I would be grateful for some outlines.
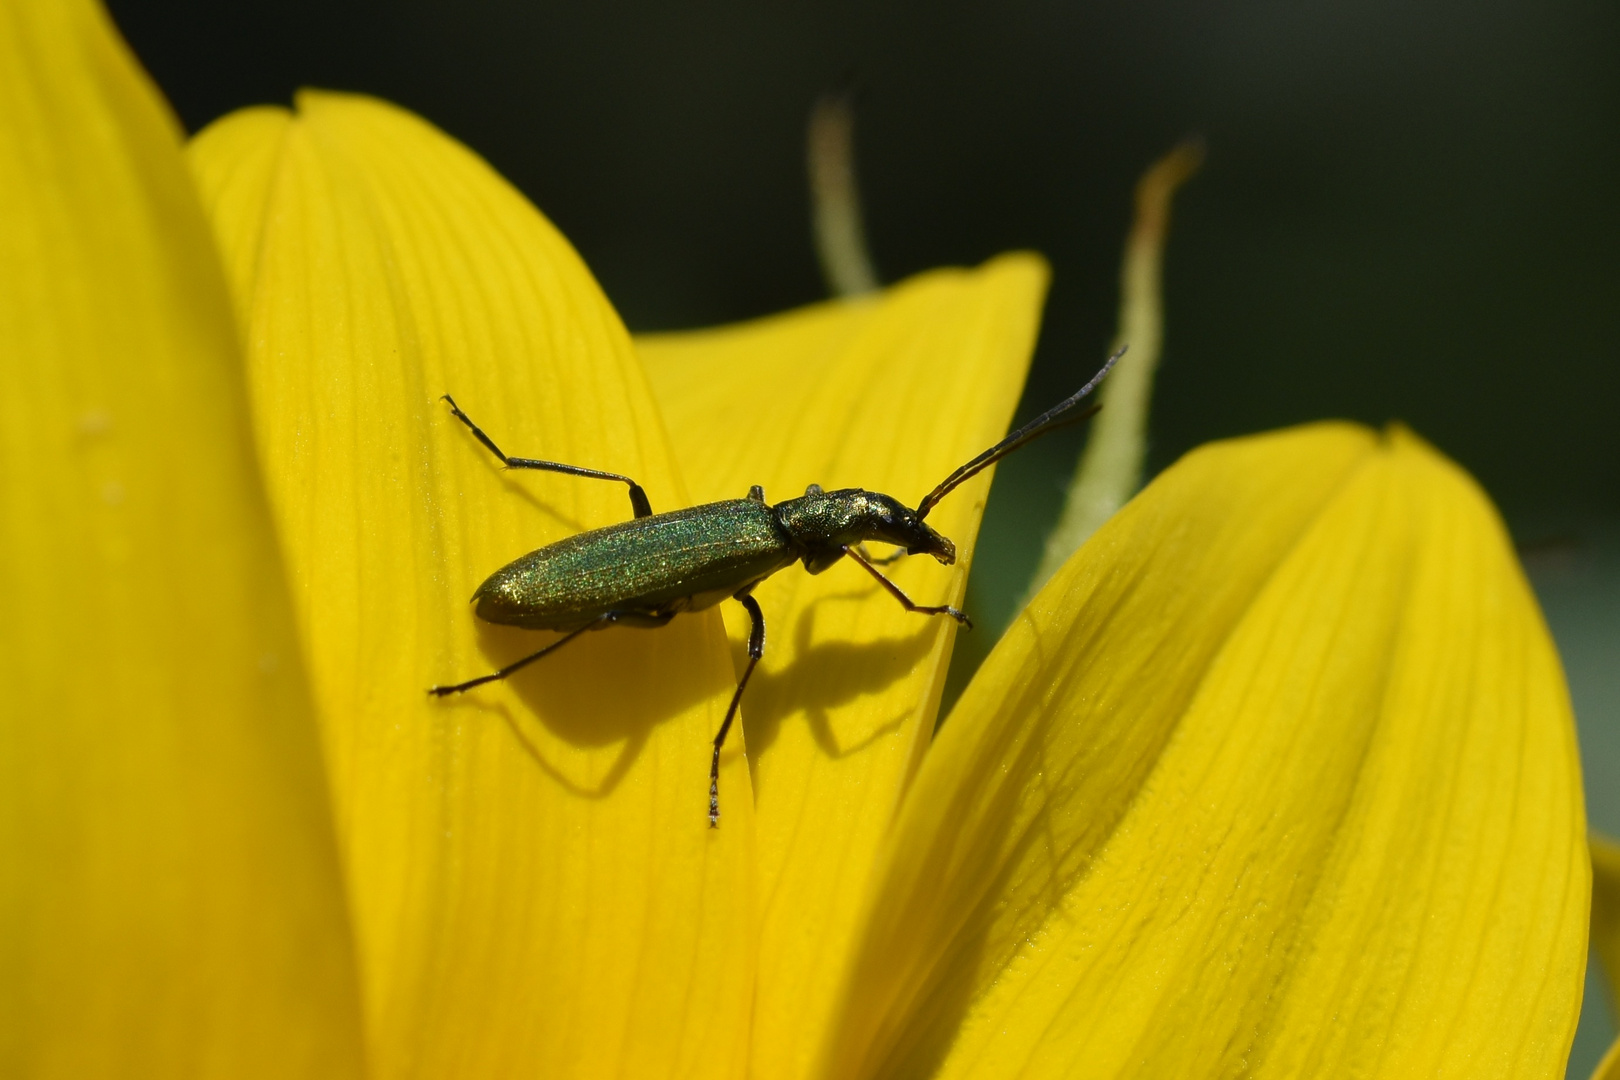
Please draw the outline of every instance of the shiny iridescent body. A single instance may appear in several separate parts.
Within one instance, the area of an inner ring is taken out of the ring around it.
[[[490,576],[474,594],[476,616],[490,622],[533,629],[569,631],[592,625],[612,614],[617,623],[660,626],[677,613],[706,609],[726,599],[746,596],[760,581],[800,560],[811,574],[823,572],[861,541],[882,541],[906,548],[908,554],[930,553],[947,565],[955,561],[954,545],[889,496],[855,489],[826,492],[814,488],[804,496],[771,506],[759,495],[634,519],[570,537],[523,556]]]
[[[812,484],[803,496],[769,506],[757,485],[745,497],[654,515],[642,487],[626,476],[548,461],[509,457],[446,396],[452,412],[506,467],[544,470],[628,484],[634,519],[566,538],[521,557],[491,575],[474,594],[475,614],[486,622],[565,633],[558,641],[493,673],[453,685],[433,687],[430,692],[441,697],[504,678],[589,630],[615,625],[658,627],[683,612],[702,610],[731,597],[741,602],[750,614],[749,659],[712,746],[709,824],[718,825],[718,759],[748,681],[764,649],[764,618],[751,592],[763,580],[797,562],[816,575],[846,556],[868,571],[908,612],[949,616],[970,627],[966,614],[951,606],[918,606],[883,575],[861,546],[868,540],[895,545],[907,555],[929,554],[948,566],[955,561],[955,545],[922,520],[946,493],[1014,450],[1053,428],[1080,421],[1096,410],[1073,411],[1111,369],[1123,349],[1080,391],[956,470],[912,511],[891,496],[855,488],[827,492]]]

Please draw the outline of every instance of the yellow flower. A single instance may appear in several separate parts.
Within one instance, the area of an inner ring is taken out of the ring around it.
[[[1029,255],[921,277],[881,294],[732,328],[632,342],[567,241],[480,161],[418,119],[368,99],[324,95],[228,117],[192,144],[189,180],[173,123],[88,0],[0,0],[0,351],[9,378],[0,416],[0,565],[11,614],[0,633],[4,679],[0,1073],[8,1075],[669,1076],[1557,1075],[1575,1028],[1590,888],[1573,733],[1556,658],[1494,514],[1469,479],[1412,436],[1331,424],[1213,445],[1172,467],[1095,536],[1021,615],[929,746],[954,624],[908,615],[852,568],[778,574],[758,590],[771,636],[722,775],[723,827],[707,829],[707,756],[740,656],[712,611],[655,631],[590,634],[517,678],[444,703],[422,692],[532,650],[534,635],[475,625],[464,599],[495,566],[553,539],[628,516],[623,487],[559,476],[504,474],[435,399],[448,390],[507,450],[635,475],[659,510],[765,488],[860,484],[912,499],[1006,428],[1032,342],[1046,271]],[[929,603],[959,600],[988,476],[946,500],[931,521],[959,544],[957,568],[905,559],[895,578]]]
[[[1611,1004],[1620,1016],[1620,843],[1609,837],[1594,832],[1590,838],[1593,880],[1591,923],[1593,953],[1601,960],[1601,969],[1607,977]],[[1596,1080],[1620,1080],[1620,1040],[1618,1038],[1593,1076]]]

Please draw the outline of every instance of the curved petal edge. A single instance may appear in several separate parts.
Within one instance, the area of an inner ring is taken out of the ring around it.
[[[1062,1076],[1079,1059],[1096,1075],[1423,1075],[1560,1076],[1578,1017],[1590,881],[1573,722],[1557,656],[1494,509],[1465,474],[1401,428],[1382,435],[1332,423],[1209,445],[1170,468],[1086,544],[1019,618],[959,703],[906,797],[821,1075]]]

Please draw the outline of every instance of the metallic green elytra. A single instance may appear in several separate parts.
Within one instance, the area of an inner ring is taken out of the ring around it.
[[[757,485],[745,497],[654,515],[642,487],[626,476],[543,460],[509,457],[446,395],[453,415],[508,468],[536,469],[627,483],[635,518],[564,539],[523,556],[492,574],[474,593],[475,614],[486,622],[564,633],[562,638],[498,671],[459,684],[432,687],[430,693],[443,697],[503,678],[556,650],[584,631],[615,625],[660,627],[682,612],[703,610],[729,598],[738,600],[750,614],[749,659],[712,746],[709,825],[718,826],[718,759],[746,686],[764,649],[764,618],[752,591],[763,580],[797,562],[816,575],[847,557],[865,570],[908,611],[928,615],[946,615],[971,628],[967,615],[952,606],[918,606],[884,575],[862,547],[868,540],[897,546],[906,555],[929,554],[946,566],[956,561],[954,544],[923,521],[931,509],[956,486],[1042,434],[1093,415],[1097,406],[1074,412],[1124,354],[1122,348],[1076,393],[954,471],[912,510],[889,495],[853,488],[828,492],[812,484],[803,496],[770,505]]]
[[[705,609],[748,589],[801,559],[811,573],[820,573],[846,554],[843,548],[867,540],[881,540],[907,547],[910,553],[929,552],[947,564],[954,562],[954,546],[889,496],[851,489],[833,492],[816,492],[772,506],[751,498],[724,501],[632,520],[570,537],[528,554],[497,571],[474,593],[475,615],[489,622],[540,630],[574,630],[616,611],[619,622],[632,622],[637,615],[661,624],[674,614]]]

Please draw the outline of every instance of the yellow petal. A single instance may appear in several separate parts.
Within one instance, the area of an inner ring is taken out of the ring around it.
[[[1620,1039],[1617,1039],[1606,1054],[1592,1075],[1592,1080],[1620,1080]]]
[[[695,501],[735,498],[761,483],[772,502],[798,495],[810,484],[882,490],[913,506],[951,471],[1005,433],[1033,347],[1047,274],[1038,257],[1014,254],[975,270],[930,272],[868,299],[829,303],[735,327],[637,339]],[[858,567],[846,562],[815,578],[792,566],[757,589],[768,628],[765,658],[742,706],[756,786],[763,923],[753,1051],[753,1075],[786,1078],[804,1075],[831,1008],[875,852],[932,730],[956,624],[907,613]],[[959,604],[990,477],[984,473],[945,499],[928,521],[957,543],[958,563],[948,570],[928,558],[905,559],[884,569],[918,604]],[[747,620],[727,611],[738,649]]]
[[[255,472],[237,345],[221,271],[179,149],[179,129],[98,8],[81,0],[46,3],[0,3],[0,521],[0,683],[0,1076],[342,1076],[360,1073],[359,1010],[352,952],[315,728],[263,492]]]
[[[1591,921],[1591,944],[1601,961],[1609,985],[1611,1003],[1620,1009],[1620,844],[1608,837],[1594,833],[1590,838],[1593,878]]]
[[[1092,1076],[1560,1076],[1573,1038],[1582,980],[1589,873],[1574,731],[1558,659],[1493,509],[1464,474],[1402,430],[1381,438],[1349,425],[1320,425],[1204,447],[1166,472],[1087,543],[1016,622],[962,699],[906,797],[824,1075],[1062,1076],[1077,1068]]]
[[[431,701],[426,687],[466,679],[533,651],[557,636],[476,625],[466,601],[485,576],[531,548],[630,516],[624,485],[547,473],[506,473],[438,399],[449,391],[507,452],[626,473],[645,483],[655,509],[686,503],[627,333],[567,240],[478,158],[419,119],[373,99],[305,93],[296,113],[260,110],[226,118],[195,140],[192,157],[244,312],[254,417],[317,694],[360,947],[372,1058],[379,1076],[733,1076],[742,1068],[752,974],[751,795],[738,741],[722,775],[723,827],[707,828],[708,750],[734,682],[719,619],[707,612],[654,632],[619,629],[588,635],[507,682]]]

